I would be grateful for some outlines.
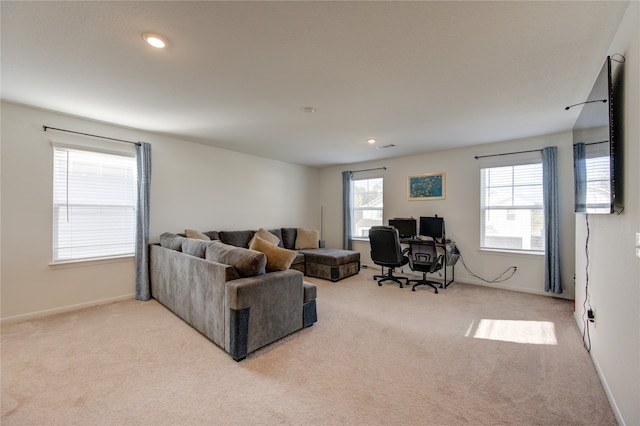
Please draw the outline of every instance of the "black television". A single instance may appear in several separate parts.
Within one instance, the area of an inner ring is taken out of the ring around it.
[[[612,60],[609,55],[605,61],[573,128],[574,192],[574,209],[575,213],[600,214],[620,213],[623,209],[622,170],[622,115],[622,67],[618,67],[615,79],[612,70]]]
[[[417,224],[416,219],[412,218],[396,218],[392,219],[389,219],[388,224],[394,227],[398,230],[400,238],[406,239],[413,238],[417,236]]]
[[[419,233],[422,236],[431,237],[439,243],[443,243],[445,238],[445,228],[444,219],[440,217],[434,216],[436,217],[420,217],[419,222],[420,226]]]

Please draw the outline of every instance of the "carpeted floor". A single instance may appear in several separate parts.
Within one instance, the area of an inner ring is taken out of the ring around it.
[[[545,297],[455,283],[438,295],[423,287],[414,292],[391,283],[378,287],[372,278],[374,270],[364,269],[356,276],[335,283],[307,278],[318,286],[318,323],[254,353],[239,363],[156,302],[125,301],[2,327],[2,425],[149,425],[249,424],[446,425],[614,425],[616,421],[572,316],[573,302]]]

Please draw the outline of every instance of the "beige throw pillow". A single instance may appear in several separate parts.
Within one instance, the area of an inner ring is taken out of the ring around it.
[[[268,272],[288,270],[297,255],[295,251],[282,248],[275,245],[263,239],[258,235],[253,238],[250,247],[251,250],[255,250],[264,253],[267,259],[266,270]]]
[[[257,236],[270,243],[277,246],[280,241],[280,239],[276,236],[267,230],[263,228],[260,228],[254,235],[252,239],[249,244],[250,245],[256,237]]]
[[[315,249],[319,248],[319,231],[315,230],[311,230],[299,228],[298,227],[295,245],[295,249]]]
[[[197,239],[209,241],[210,237],[203,233],[196,230],[190,229],[186,229],[185,232],[187,238]]]

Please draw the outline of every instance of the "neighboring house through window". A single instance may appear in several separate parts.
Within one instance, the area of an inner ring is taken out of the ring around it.
[[[54,145],[53,244],[53,262],[133,255],[135,250],[137,183],[136,160],[134,155],[119,154],[58,145]]]
[[[352,217],[351,223],[352,225],[351,234],[353,238],[368,238],[369,230],[372,226],[383,225],[383,177],[375,177],[377,178],[357,179],[352,180],[352,207],[351,211]]]
[[[544,230],[542,164],[541,160],[534,163],[481,168],[481,223],[480,248],[485,249],[512,250],[530,252],[545,252]]]

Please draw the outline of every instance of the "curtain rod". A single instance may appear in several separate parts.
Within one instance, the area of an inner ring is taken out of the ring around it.
[[[51,127],[44,125],[43,126],[43,131],[46,131],[45,132],[49,129],[64,132],[87,136],[109,140],[120,142],[128,143],[140,146],[140,143],[131,141],[113,138],[86,133],[63,129]]]
[[[525,153],[537,152],[541,152],[542,150],[540,149],[536,149],[538,150],[530,150],[514,152],[496,154],[488,155],[476,156],[474,157],[476,160],[482,158],[499,156],[510,155]]]
[[[584,145],[592,145],[596,144],[609,143],[609,140],[605,140],[603,141],[587,143],[584,143]],[[576,145],[575,143],[574,145]]]
[[[495,154],[489,155],[475,156],[474,158],[477,160],[481,158],[500,156],[517,154],[526,153],[537,152],[541,152],[542,150],[543,149],[539,149],[535,150],[530,150],[514,152]],[[606,143],[610,142],[608,140],[604,140],[604,141],[585,143],[585,145],[590,145],[597,144]]]
[[[380,170],[386,170],[386,167],[381,167],[377,168],[363,169],[361,170],[349,171],[350,173],[361,172],[369,171]]]

